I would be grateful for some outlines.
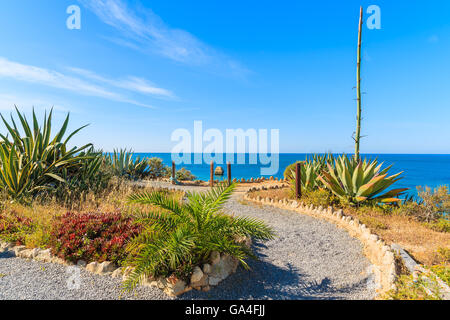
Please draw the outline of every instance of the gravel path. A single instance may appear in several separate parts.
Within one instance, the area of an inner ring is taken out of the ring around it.
[[[271,207],[250,205],[239,200],[242,192],[237,192],[225,207],[227,211],[238,215],[262,219],[275,229],[277,238],[262,245],[258,243],[253,245],[261,260],[248,262],[253,271],[247,271],[239,268],[237,272],[221,282],[219,286],[208,292],[189,291],[178,299],[371,299],[376,295],[372,285],[372,275],[366,272],[370,264],[362,253],[362,246],[358,240],[352,238],[343,230],[337,228],[333,224],[289,211]],[[94,275],[79,268],[80,276],[79,289],[69,289],[67,284],[74,271],[60,265],[30,261],[12,257],[10,253],[0,253],[0,299],[118,299],[121,293],[120,280],[105,276]],[[155,288],[142,287],[132,294],[122,294],[121,299],[171,299],[159,290]],[[201,190],[206,188],[189,187],[189,189]]]

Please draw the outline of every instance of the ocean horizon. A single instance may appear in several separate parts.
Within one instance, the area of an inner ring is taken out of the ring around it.
[[[383,162],[384,166],[393,165],[388,174],[394,174],[403,171],[402,179],[394,184],[393,188],[410,188],[406,193],[409,195],[417,195],[417,186],[427,186],[433,188],[444,185],[450,186],[450,154],[361,154],[362,158],[378,159],[380,163]],[[245,156],[245,164],[231,164],[232,178],[243,179],[257,178],[262,176],[269,177],[271,175],[261,175],[261,169],[270,165],[254,164],[249,164],[249,160],[250,154],[240,154]],[[305,160],[307,156],[311,157],[314,153],[279,153],[279,167],[277,173],[272,176],[282,178],[285,169],[288,165],[297,161]],[[191,162],[177,165],[177,169],[185,168],[191,171],[199,180],[209,180],[210,170],[210,163],[194,164],[194,154],[190,154]],[[171,166],[172,160],[172,153],[134,153],[134,157],[157,157],[162,159],[165,165]],[[226,178],[226,155],[222,155],[223,161],[214,165],[224,167],[225,173],[224,178]],[[236,163],[238,154],[234,154],[234,162]]]

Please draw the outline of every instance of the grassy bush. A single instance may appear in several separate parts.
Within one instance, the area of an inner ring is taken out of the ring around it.
[[[164,177],[168,177],[170,174],[170,168],[164,165],[162,159],[155,157],[148,159],[148,170],[147,177],[151,179],[161,178]]]
[[[106,260],[120,263],[125,260],[127,254],[125,250],[127,241],[139,233],[141,227],[134,223],[132,218],[126,217],[119,213],[89,213],[85,214],[71,213],[67,213],[58,219],[52,228],[49,241],[53,253],[61,258],[75,263],[79,260],[85,260],[86,262],[97,261],[101,262]]]
[[[440,300],[439,295],[438,296],[439,291],[437,283],[433,282],[430,287],[430,283],[421,277],[416,281],[413,281],[412,275],[401,275],[396,283],[397,290],[392,290],[388,292],[385,296],[386,299],[401,300]],[[433,294],[429,295],[424,289],[423,286],[427,287],[432,290]]]
[[[448,214],[450,214],[450,194],[447,186],[441,186],[433,190],[428,187],[417,187],[420,200],[418,201],[406,201],[400,208],[398,213],[414,217],[418,220],[434,224],[443,229],[448,229]]]
[[[176,179],[180,181],[192,181],[196,180],[196,176],[195,176],[188,170],[184,168],[182,168],[176,172]]]
[[[337,207],[340,206],[340,200],[332,193],[325,189],[318,189],[314,190],[308,191],[303,191],[301,201],[308,205],[321,206],[325,208],[329,206]],[[290,192],[291,198],[294,198],[295,193],[291,187]]]
[[[14,212],[10,214],[8,214],[4,213],[0,213],[0,237],[3,241],[10,242],[20,245],[25,244],[25,240],[27,236],[32,233],[35,228],[35,226],[31,218],[24,217]]]
[[[141,212],[138,219],[144,226],[143,232],[133,240],[132,244],[129,248],[131,255],[128,264],[135,267],[124,286],[131,291],[142,279],[142,275],[153,276],[174,274],[178,276],[186,276],[191,270],[193,266],[207,261],[212,251],[228,254],[238,259],[243,265],[247,266],[245,259],[254,256],[249,248],[237,241],[237,237],[247,236],[262,240],[272,239],[274,235],[272,230],[263,223],[254,219],[228,216],[222,213],[222,208],[224,204],[231,195],[236,185],[226,186],[222,184],[208,192],[199,194],[187,193],[187,202],[182,202],[162,192],[139,193],[129,197],[132,203],[155,205],[165,210],[159,213],[151,212]]]

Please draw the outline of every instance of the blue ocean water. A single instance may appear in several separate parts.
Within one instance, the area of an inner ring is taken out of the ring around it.
[[[407,194],[416,195],[417,193],[416,186],[428,186],[434,188],[443,185],[450,186],[450,154],[445,155],[411,154],[362,154],[361,157],[376,158],[386,166],[393,165],[389,172],[391,174],[403,171],[403,179],[394,184],[394,188],[410,188]],[[245,154],[247,164],[242,165],[236,164],[232,164],[232,178],[244,179],[261,177],[261,167],[267,167],[267,165],[253,164],[249,164],[249,155]],[[272,176],[282,178],[284,170],[288,165],[297,161],[305,160],[306,156],[311,156],[311,154],[300,153],[296,154],[290,153],[279,154],[279,168],[278,173]],[[191,164],[186,164],[178,165],[177,169],[184,167],[192,172],[198,179],[205,180],[209,180],[210,165],[208,163],[198,164],[193,164],[193,155],[191,155]],[[171,153],[136,153],[135,156],[146,157],[160,157],[166,165],[170,166],[172,162]],[[222,166],[226,171],[225,157]],[[235,162],[238,161],[235,154]]]

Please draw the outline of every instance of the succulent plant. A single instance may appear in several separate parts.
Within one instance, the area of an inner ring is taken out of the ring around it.
[[[400,176],[403,172],[388,176],[388,172],[392,165],[382,169],[383,163],[379,164],[377,160],[369,160],[359,161],[354,158],[350,158],[343,154],[332,162],[327,164],[327,169],[322,171],[317,177],[324,185],[328,189],[340,198],[352,204],[358,204],[363,202],[390,203],[402,201],[398,197],[409,188],[392,189],[388,191],[385,190],[402,178]]]

